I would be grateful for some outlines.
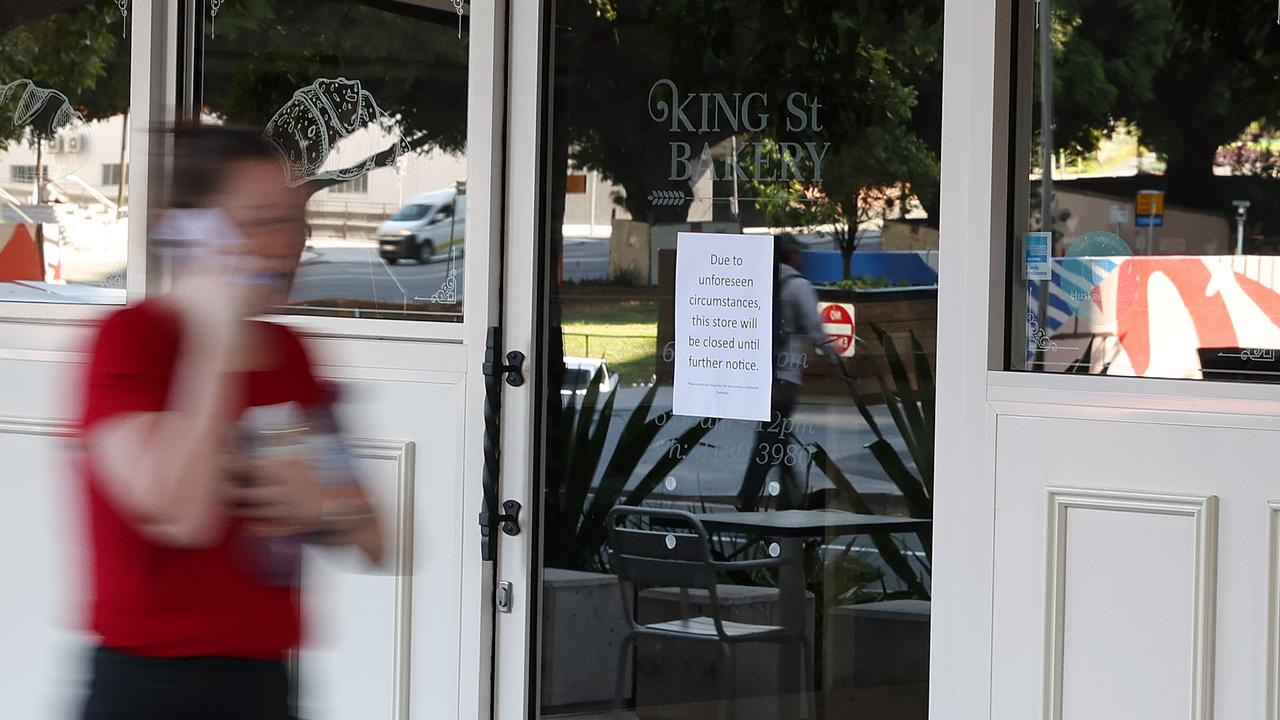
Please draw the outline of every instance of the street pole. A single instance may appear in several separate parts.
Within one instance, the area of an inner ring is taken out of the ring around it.
[[[598,171],[594,170],[588,170],[589,178],[589,235],[595,237],[596,219],[596,208],[597,204],[596,199],[597,193]]]
[[[1048,244],[1049,263],[1053,263],[1053,160],[1054,156],[1053,109],[1053,69],[1051,0],[1037,0],[1039,43],[1041,123],[1042,144],[1041,159],[1042,170],[1040,231],[1050,233]],[[1040,280],[1039,285],[1039,305],[1037,315],[1039,327],[1043,329],[1046,323],[1051,281]],[[1033,356],[1032,364],[1038,361],[1044,366],[1044,351],[1038,350]],[[1027,369],[1035,369],[1033,365]]]
[[[118,180],[116,204],[117,206],[117,216],[120,216],[120,209],[125,205],[125,199],[124,195],[127,172],[127,147],[129,120],[129,111],[127,107],[121,118],[122,125],[120,145],[119,164],[120,171]]]
[[[1232,204],[1235,209],[1237,234],[1236,241],[1235,255],[1239,256],[1243,255],[1244,238],[1245,230],[1247,223],[1247,213],[1250,203],[1248,200],[1234,200]]]
[[[1052,190],[1053,182],[1052,171],[1055,152],[1053,124],[1054,115],[1053,92],[1054,74],[1051,29],[1052,25],[1051,0],[1038,0],[1039,10],[1040,89],[1042,146],[1041,161],[1042,168],[1041,207],[1041,231],[1053,232],[1053,199]],[[1049,254],[1052,254],[1052,242]]]

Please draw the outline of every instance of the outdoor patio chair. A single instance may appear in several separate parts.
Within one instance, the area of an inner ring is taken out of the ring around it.
[[[621,644],[613,706],[615,715],[622,709],[627,663],[636,641],[641,638],[678,639],[719,643],[721,661],[717,667],[720,717],[732,719],[735,715],[735,647],[744,643],[766,643],[797,647],[801,653],[802,686],[805,690],[807,718],[816,719],[811,642],[806,634],[804,618],[789,619],[790,624],[758,625],[724,620],[717,592],[716,578],[718,573],[790,566],[802,573],[800,562],[776,558],[719,562],[712,558],[709,536],[701,522],[689,512],[617,505],[608,515],[609,555],[618,578],[624,612],[629,628]],[[663,622],[640,623],[634,598],[641,587],[673,587],[680,590],[680,618]],[[689,592],[693,590],[705,591],[709,599],[709,615],[693,615]],[[636,527],[628,521],[643,521],[643,527]]]

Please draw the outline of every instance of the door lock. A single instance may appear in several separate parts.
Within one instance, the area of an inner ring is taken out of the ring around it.
[[[495,589],[495,605],[498,611],[502,613],[510,613],[512,610],[512,599],[513,590],[512,583],[508,581],[503,581],[498,583]]]

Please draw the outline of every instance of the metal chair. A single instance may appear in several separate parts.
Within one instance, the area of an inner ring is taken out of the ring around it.
[[[757,625],[723,620],[716,586],[717,573],[758,569],[790,567],[802,572],[799,561],[778,558],[736,561],[717,561],[712,559],[708,534],[701,522],[690,513],[676,510],[617,506],[608,515],[609,554],[619,581],[623,607],[629,627],[621,645],[613,706],[615,717],[622,708],[627,663],[637,639],[645,637],[717,642],[720,646],[721,661],[718,670],[721,718],[735,718],[735,646],[755,642],[799,646],[808,719],[816,719],[811,643],[806,634],[804,618],[793,618],[781,625]],[[681,591],[681,619],[645,624],[639,622],[633,597],[641,586],[675,587]],[[710,614],[693,616],[688,593],[693,589],[708,593]],[[646,520],[647,529],[628,527],[628,520]]]

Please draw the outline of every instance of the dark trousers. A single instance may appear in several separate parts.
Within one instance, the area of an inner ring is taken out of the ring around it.
[[[774,382],[772,396],[772,416],[768,422],[761,423],[756,433],[751,455],[738,495],[739,509],[745,512],[754,511],[759,504],[765,481],[773,467],[780,466],[782,470],[784,491],[789,496],[800,491],[800,467],[796,464],[789,465],[784,461],[793,438],[783,430],[785,425],[789,425],[797,402],[800,388],[798,384],[779,380]],[[789,500],[799,502],[797,497]]]
[[[217,657],[171,658],[147,658],[128,655],[99,647],[93,654],[91,686],[82,717],[87,720],[289,720],[289,682],[284,662]]]

